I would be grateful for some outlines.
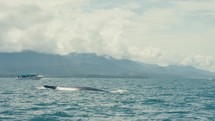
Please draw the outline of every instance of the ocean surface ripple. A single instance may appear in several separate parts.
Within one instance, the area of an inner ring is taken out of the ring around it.
[[[157,120],[170,121],[174,120],[185,121],[183,120],[194,121],[198,120],[207,121],[215,120],[215,80],[198,80],[192,79],[188,80],[158,79],[112,78],[45,78],[41,80],[33,81],[35,80],[16,80],[12,78],[0,78],[0,121],[14,120],[44,121],[49,121],[76,120],[83,121],[87,120],[98,121],[107,121],[112,120],[117,121],[126,120],[130,121]],[[92,87],[108,91],[112,93],[82,90],[84,91],[72,90],[72,87],[79,87],[82,86]],[[55,90],[42,88],[43,85],[52,85],[61,87],[60,90]]]

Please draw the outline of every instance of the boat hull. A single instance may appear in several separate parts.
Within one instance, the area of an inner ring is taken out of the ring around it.
[[[29,78],[18,78],[18,77],[15,79],[20,80],[39,80],[43,78],[41,77]]]
[[[16,78],[18,80],[41,80],[39,79],[44,78],[40,75],[31,74],[29,75],[21,75]]]

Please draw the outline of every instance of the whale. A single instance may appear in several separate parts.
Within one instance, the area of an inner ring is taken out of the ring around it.
[[[45,85],[43,87],[47,89],[51,89],[56,90],[57,89],[61,89],[65,90],[65,89],[69,90],[78,91],[84,90],[91,91],[96,91],[105,92],[109,92],[104,90],[91,87],[79,87],[65,88],[55,86]]]
[[[45,85],[42,87],[49,89],[56,89],[58,87],[54,86]]]

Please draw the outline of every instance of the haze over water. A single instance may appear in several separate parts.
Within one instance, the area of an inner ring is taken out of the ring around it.
[[[13,78],[1,78],[0,81],[0,120],[29,120],[33,121],[50,120],[54,121],[63,120],[131,120],[177,120],[215,120],[215,81],[211,80],[194,80],[154,79],[116,78],[45,78],[39,81],[27,80],[20,81]],[[45,89],[41,87],[46,84],[47,85],[52,85],[62,87],[68,87],[84,86],[93,87],[109,91],[111,93],[88,91],[57,90]]]

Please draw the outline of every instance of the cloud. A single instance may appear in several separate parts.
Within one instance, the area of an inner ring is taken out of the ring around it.
[[[164,55],[163,54],[160,49],[151,47],[148,47],[140,49],[136,47],[132,47],[128,48],[127,54],[126,54],[129,58],[134,60],[137,61],[144,61],[150,63],[157,63],[161,62],[161,59],[162,61]]]
[[[188,57],[181,61],[181,63],[182,65],[191,66],[197,67],[202,69],[213,70],[215,66],[215,58],[210,56],[207,56],[198,55],[194,56]]]
[[[187,11],[193,11],[206,10],[210,10],[214,11],[214,6],[215,8],[214,1],[212,0],[206,0],[202,1],[202,0],[197,1],[187,0],[182,0],[180,1],[176,0],[174,1],[170,1],[180,7],[183,7],[181,8]]]
[[[108,55],[117,58],[128,58],[134,60],[151,63],[164,64],[174,62],[175,58],[171,58],[174,54],[187,57],[189,55],[198,55],[198,53],[203,53],[203,55],[210,55],[215,56],[209,49],[214,49],[214,30],[215,25],[213,21],[215,9],[213,1],[196,2],[188,1],[176,1],[168,0],[164,5],[163,1],[158,0],[140,1],[132,1],[126,0],[114,2],[114,0],[102,2],[98,0],[63,0],[59,1],[43,0],[32,1],[18,0],[13,2],[6,0],[0,0],[0,51],[22,51],[27,49],[41,52],[50,53],[67,54],[73,52],[89,52],[101,55]],[[192,64],[196,66],[201,66],[197,64]],[[206,66],[208,65],[202,65],[201,67]]]

